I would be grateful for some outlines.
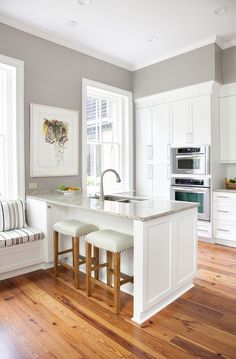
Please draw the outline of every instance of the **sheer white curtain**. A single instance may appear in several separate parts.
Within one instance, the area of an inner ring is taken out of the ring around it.
[[[19,138],[17,122],[17,115],[16,111],[17,107],[17,71],[16,67],[4,63],[0,63],[0,199],[15,199],[22,196],[19,191],[18,150],[18,140]],[[24,143],[20,145],[24,147]]]

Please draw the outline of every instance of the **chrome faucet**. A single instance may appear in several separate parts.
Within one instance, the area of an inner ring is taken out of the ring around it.
[[[100,184],[100,200],[104,201],[104,190],[103,179],[104,175],[108,172],[113,172],[116,176],[116,181],[117,183],[121,182],[121,179],[118,173],[113,169],[107,169],[103,171],[101,175]]]

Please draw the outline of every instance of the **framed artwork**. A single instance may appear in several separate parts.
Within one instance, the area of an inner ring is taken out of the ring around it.
[[[37,177],[62,176],[70,176],[78,174],[79,142],[79,115],[78,111],[36,104],[30,104],[30,175],[30,177]]]

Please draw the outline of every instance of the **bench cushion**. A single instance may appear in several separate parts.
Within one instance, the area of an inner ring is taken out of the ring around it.
[[[27,227],[15,229],[14,230],[4,231],[0,232],[0,248],[8,247],[16,245],[35,241],[40,240],[44,238],[44,234],[41,231],[29,226],[27,226]]]
[[[9,201],[0,201],[0,232],[11,230],[18,228],[23,228],[27,226],[25,220],[25,210],[23,202],[20,200],[11,200]]]

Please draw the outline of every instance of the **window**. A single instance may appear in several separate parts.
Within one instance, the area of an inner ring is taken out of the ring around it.
[[[87,193],[92,195],[99,191],[100,183],[100,176],[104,170],[110,168],[114,169],[119,173],[122,180],[120,184],[116,184],[116,179],[113,173],[107,173],[104,179],[104,186],[106,191],[127,190],[132,189],[132,149],[133,143],[132,138],[133,134],[132,131],[131,94],[122,90],[111,88],[102,84],[92,83],[92,87],[90,81],[86,80],[86,95],[84,103],[85,109],[85,118],[83,124],[86,141],[83,146],[83,153],[86,152],[86,157],[84,156],[86,163],[83,167],[84,169],[83,188],[86,187]]]
[[[24,150],[23,135],[24,131],[23,120],[23,62],[0,55],[0,199],[7,199],[24,198]]]

